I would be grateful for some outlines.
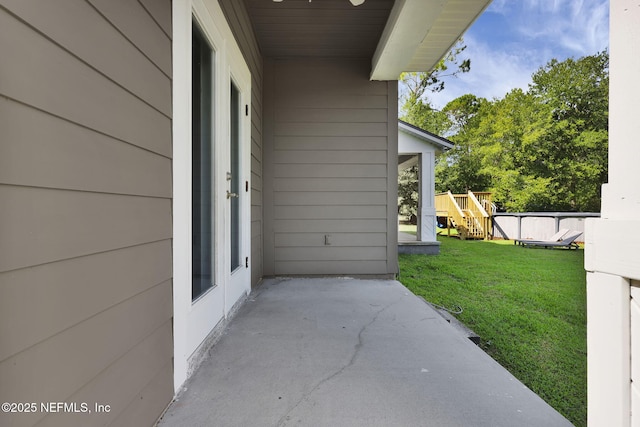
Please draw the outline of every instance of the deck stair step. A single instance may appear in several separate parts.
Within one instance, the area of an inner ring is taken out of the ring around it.
[[[488,239],[492,233],[492,227],[491,214],[484,208],[488,208],[491,212],[491,193],[476,193],[469,191],[465,194],[453,194],[449,192],[436,195],[436,215],[440,218],[439,223],[446,224],[449,235],[451,228],[456,229],[461,239]]]

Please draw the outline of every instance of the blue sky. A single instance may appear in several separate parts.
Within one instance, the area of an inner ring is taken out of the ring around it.
[[[609,0],[494,0],[464,35],[464,40],[467,47],[462,56],[471,59],[471,71],[456,78],[446,78],[444,92],[428,95],[435,108],[442,108],[449,101],[467,93],[491,99],[495,97],[500,98],[515,87],[526,89],[534,72],[554,57],[561,61],[570,57],[576,58],[597,53],[608,48],[609,20]]]

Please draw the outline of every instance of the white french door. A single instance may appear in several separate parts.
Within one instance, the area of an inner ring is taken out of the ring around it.
[[[242,82],[234,72],[230,86],[230,128],[228,144],[228,167],[226,175],[227,186],[226,195],[226,218],[228,218],[226,229],[227,236],[225,240],[226,250],[228,254],[225,267],[229,275],[229,288],[227,294],[227,305],[231,305],[241,297],[246,288],[245,284],[250,282],[249,254],[250,250],[250,185],[249,181],[250,173],[250,118],[249,114],[250,82]]]
[[[250,119],[251,76],[247,66],[216,0],[173,0],[173,133],[174,243],[173,247],[174,287],[174,385],[176,392],[186,379],[190,368],[189,364],[213,329],[225,318],[236,302],[250,291],[250,271],[248,258],[250,251]]]

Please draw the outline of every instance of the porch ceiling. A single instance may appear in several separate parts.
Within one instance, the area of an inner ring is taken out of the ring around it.
[[[348,57],[371,58],[372,63],[371,80],[396,80],[403,71],[428,71],[444,56],[456,41],[489,4],[491,0],[367,0],[363,4],[354,8],[348,0],[284,0],[276,2],[269,0],[244,0],[262,54],[267,57]]]
[[[368,0],[362,5],[355,7],[347,0],[284,0],[280,3],[269,0],[244,0],[259,44],[264,57],[372,57],[384,28],[394,1],[390,0]]]

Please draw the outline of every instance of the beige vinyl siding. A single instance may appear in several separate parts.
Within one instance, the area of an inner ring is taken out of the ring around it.
[[[251,243],[251,282],[254,287],[259,283],[263,275],[263,256],[262,252],[263,246],[263,174],[262,170],[263,148],[262,128],[263,124],[262,100],[263,84],[263,61],[244,2],[235,0],[218,0],[222,9],[250,70],[252,78],[251,117],[252,124],[251,131]]]
[[[395,82],[372,82],[368,80],[369,63],[366,59],[268,59],[265,74],[265,111],[270,120],[265,130],[265,273],[270,275],[289,274],[345,274],[384,275],[396,273],[396,260],[390,247],[395,251],[395,175],[397,159],[393,154],[396,137],[388,124],[389,116],[397,117]]]
[[[33,0],[0,0],[0,190],[0,389],[0,400],[20,402],[85,402],[111,405],[109,414],[0,414],[0,425],[22,426],[93,425],[152,425],[173,397],[172,355],[171,174],[171,1],[116,2],[103,0],[42,2]]]

